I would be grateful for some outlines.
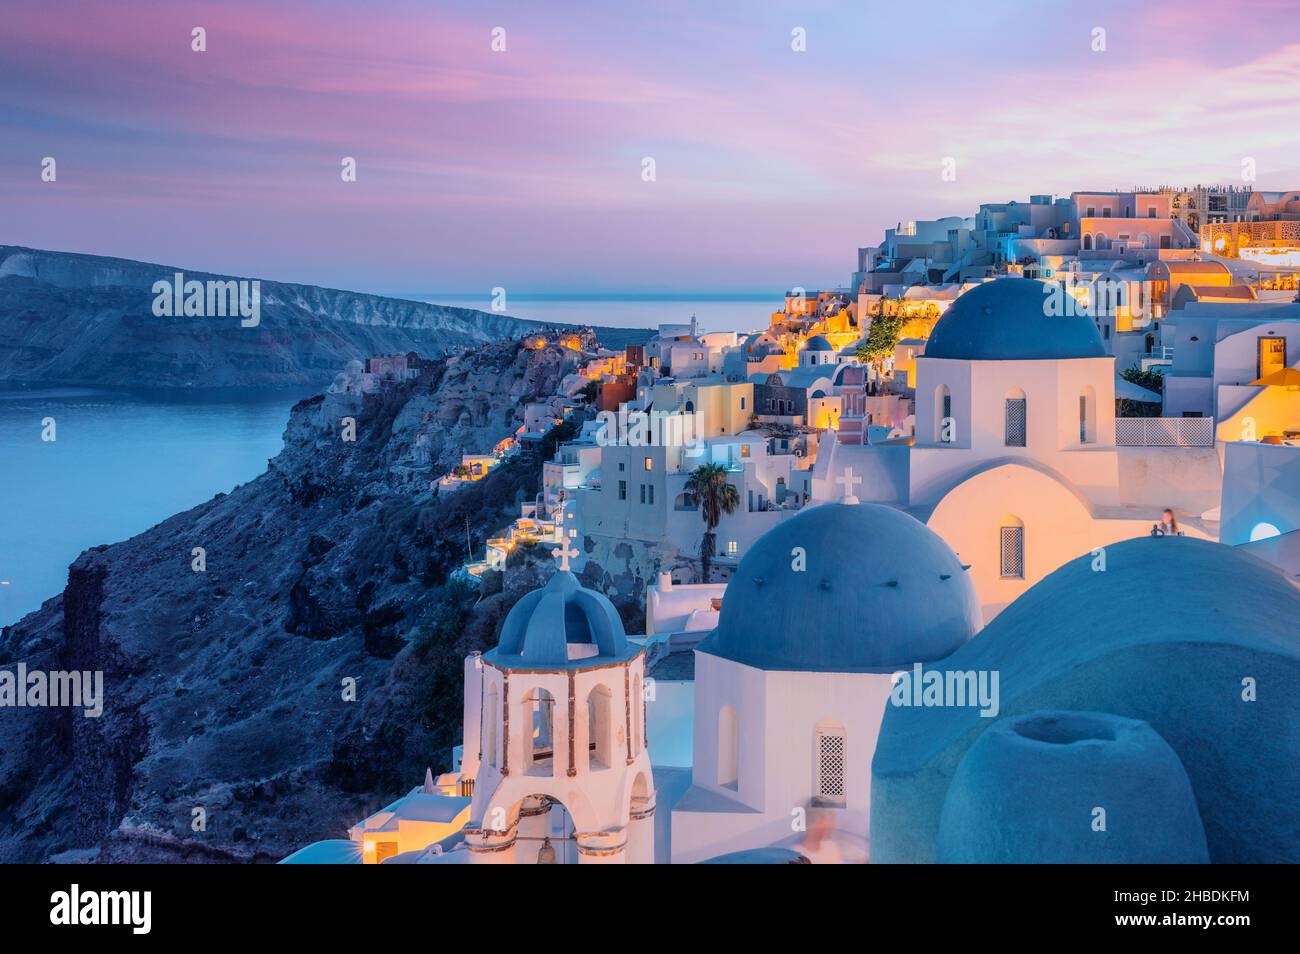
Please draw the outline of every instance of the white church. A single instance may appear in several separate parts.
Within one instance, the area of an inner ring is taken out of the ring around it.
[[[860,497],[910,512],[942,537],[970,569],[986,623],[1032,585],[1069,560],[1110,544],[1149,533],[1165,508],[1173,509],[1184,535],[1217,540],[1217,511],[1222,483],[1220,458],[1214,447],[1118,446],[1116,439],[1116,368],[1093,321],[1086,316],[1052,314],[1047,298],[1054,286],[1024,278],[999,278],[963,294],[938,322],[916,361],[915,440],[910,444],[851,444],[823,441],[812,479],[813,501],[837,499],[837,483],[849,470],[861,480]]]
[[[296,852],[285,863],[692,863],[727,856],[746,861],[775,850],[791,860],[817,854],[803,847],[810,812],[834,812],[836,859],[869,859],[870,768],[894,673],[944,658],[979,632],[980,610],[972,582],[955,555],[939,537],[907,513],[845,496],[841,502],[812,506],[766,534],[742,561],[728,587],[716,629],[695,651],[695,679],[658,684],[646,671],[651,641],[626,635],[616,609],[603,594],[581,586],[567,565],[573,550],[556,549],[561,564],[547,584],[523,597],[507,615],[496,648],[465,660],[463,753],[457,770],[434,779],[351,829],[350,840],[320,842]],[[654,749],[690,753],[690,765],[652,766]],[[689,698],[674,698],[668,688],[686,688]]]

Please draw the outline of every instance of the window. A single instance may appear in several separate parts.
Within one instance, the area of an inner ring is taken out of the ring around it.
[[[955,428],[952,419],[952,408],[951,393],[946,385],[941,384],[936,387],[935,398],[935,419],[934,424],[935,432],[934,439],[935,443],[952,443],[955,439]]]
[[[735,708],[729,704],[723,706],[719,712],[717,742],[718,748],[717,785],[736,789],[738,784],[738,722]]]
[[[1091,206],[1087,208],[1087,217],[1095,217],[1095,207]]]
[[[1087,444],[1095,443],[1097,439],[1097,402],[1095,388],[1086,385],[1079,397],[1079,422],[1080,444]]]
[[[746,409],[746,397],[742,396],[740,398],[740,408],[742,411]]]
[[[815,726],[813,804],[827,807],[843,807],[846,803],[846,739],[844,727],[836,722],[821,722]]]
[[[1017,391],[1005,398],[1005,445],[1011,447],[1027,447],[1027,401],[1022,392]]]
[[[613,763],[613,754],[611,742],[611,691],[602,684],[592,689],[587,698],[588,724],[589,768],[593,770],[609,768]]]
[[[618,470],[621,472],[625,471],[626,464],[621,460],[618,465]]]
[[[647,485],[643,484],[639,484],[640,498],[640,503],[644,505],[647,503],[647,498],[646,489]]]
[[[644,457],[644,467],[645,471],[650,472],[653,470],[653,459],[650,457]]]
[[[732,540],[727,542],[727,555],[730,557],[735,557],[738,552],[738,546],[737,541]]]
[[[529,774],[553,776],[554,760],[554,698],[547,690],[539,688],[528,693],[525,699],[525,710],[531,722],[530,742],[525,747],[526,765],[525,769]]]
[[[654,504],[654,492],[655,490],[654,485],[647,485],[648,492],[647,497],[648,497],[647,502],[650,506]]]
[[[750,455],[750,449],[749,445],[741,444],[741,458],[748,458]]]
[[[618,500],[627,500],[627,482],[624,480],[618,480]]]
[[[497,721],[499,717],[498,708],[498,694],[495,686],[489,686],[486,694],[482,716],[485,731],[482,742],[482,760],[495,768],[498,764]]]
[[[1010,517],[1004,520],[1000,530],[1000,576],[1004,579],[1024,579],[1024,525],[1018,518]]]

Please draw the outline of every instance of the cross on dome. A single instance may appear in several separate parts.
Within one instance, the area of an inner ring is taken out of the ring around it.
[[[846,467],[843,473],[840,477],[835,478],[835,482],[842,484],[844,488],[844,494],[841,500],[843,504],[859,504],[860,500],[854,495],[853,490],[856,485],[862,483],[863,479],[859,477],[855,477],[852,467]]]
[[[559,541],[559,547],[551,551],[553,557],[558,558],[560,570],[566,572],[570,571],[570,558],[578,556],[580,551],[575,547],[571,548],[564,531],[564,519],[572,519],[572,515],[560,509],[555,516],[554,525]]]

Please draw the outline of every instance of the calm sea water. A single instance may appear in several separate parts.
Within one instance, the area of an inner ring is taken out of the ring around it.
[[[128,394],[62,389],[0,394],[0,626],[15,621],[64,588],[68,565],[86,548],[129,538],[173,515],[258,476],[280,449],[290,407],[302,393],[255,396]],[[56,441],[42,441],[42,419],[54,417]]]
[[[505,313],[520,318],[559,323],[627,328],[653,328],[662,323],[685,323],[694,313],[702,331],[750,330],[766,327],[772,313],[783,305],[783,290],[768,293],[725,295],[593,296],[581,298],[537,295],[507,295]],[[491,295],[452,295],[420,294],[419,300],[492,311]]]
[[[65,389],[0,393],[0,626],[17,620],[63,589],[68,566],[84,549],[129,538],[167,518],[259,476],[280,449],[290,407],[305,393],[274,393],[255,396],[130,394]],[[509,297],[509,314],[546,321],[637,328],[687,320],[694,312],[704,331],[761,328],[782,300],[778,291],[770,295],[716,296]],[[467,307],[491,308],[487,297],[437,295],[419,297]],[[42,441],[42,418],[56,419],[56,441]]]

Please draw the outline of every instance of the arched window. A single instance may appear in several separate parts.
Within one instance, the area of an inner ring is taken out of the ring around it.
[[[691,494],[687,492],[682,492],[675,497],[674,509],[678,511],[694,511],[698,509],[696,498]]]
[[[1088,444],[1095,443],[1097,439],[1097,406],[1095,389],[1091,385],[1085,386],[1079,397],[1079,440],[1081,444]]]
[[[492,685],[487,688],[485,699],[482,730],[484,734],[482,746],[483,752],[482,756],[488,765],[495,767],[499,765],[498,757],[498,726],[500,715],[498,707],[498,695],[496,687]]]
[[[609,768],[613,763],[611,730],[612,694],[606,686],[598,685],[592,689],[587,698],[589,755],[589,769],[596,770]]]
[[[1086,233],[1083,237],[1082,242],[1082,246],[1083,250],[1091,250],[1093,246],[1092,243],[1092,236],[1090,233]]]
[[[1005,419],[1005,446],[1014,447],[1027,447],[1027,400],[1024,392],[1017,387],[1008,391],[1004,397]]]
[[[953,443],[955,439],[955,423],[952,419],[952,400],[950,391],[946,384],[941,384],[936,388],[935,397],[935,435],[934,439],[936,443]]]
[[[530,737],[525,746],[525,770],[528,774],[549,776],[554,774],[554,697],[547,690],[539,688],[528,693],[525,699],[525,725],[531,726]]]
[[[1024,523],[1017,517],[1009,515],[1002,519],[999,529],[1000,561],[1000,578],[1005,579],[1025,579]]]
[[[736,709],[728,703],[719,711],[717,744],[718,748],[717,784],[734,789],[738,787],[738,723]]]
[[[843,807],[846,803],[846,770],[847,758],[845,730],[843,724],[830,720],[824,720],[816,724],[814,731],[813,768],[813,804],[830,807]]]
[[[632,733],[632,752],[634,756],[640,752],[643,746],[644,734],[644,727],[642,722],[645,710],[643,703],[644,695],[642,677],[638,674],[633,681],[632,688],[633,695],[630,701],[630,706]]]
[[[1097,250],[1108,250],[1111,246],[1111,242],[1108,236],[1104,232],[1096,233],[1095,246]]]

